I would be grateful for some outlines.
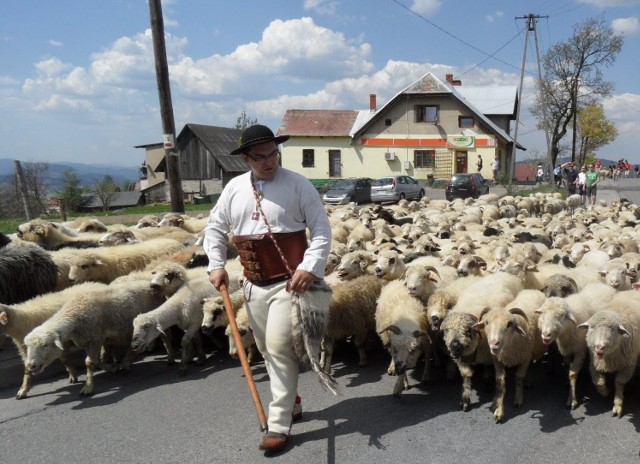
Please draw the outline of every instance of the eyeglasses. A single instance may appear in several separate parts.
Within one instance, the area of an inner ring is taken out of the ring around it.
[[[272,152],[266,155],[252,155],[247,153],[246,155],[251,159],[256,162],[260,163],[277,158],[281,155],[278,149],[277,149]]]

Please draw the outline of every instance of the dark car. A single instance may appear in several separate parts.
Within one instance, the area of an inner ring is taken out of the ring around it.
[[[486,179],[484,179],[480,173],[457,173],[452,176],[446,185],[445,194],[446,199],[450,201],[456,198],[477,198],[481,195],[489,193],[489,185]]]
[[[402,199],[414,199],[419,200],[425,195],[425,191],[421,184],[410,176],[403,175],[389,176],[378,178],[373,182],[371,192],[371,202],[378,203],[389,201],[399,201]]]
[[[371,191],[372,179],[364,177],[360,178],[346,178],[339,181],[328,191],[322,197],[323,202],[327,204],[347,204],[354,201],[357,204],[367,203],[371,202]]]

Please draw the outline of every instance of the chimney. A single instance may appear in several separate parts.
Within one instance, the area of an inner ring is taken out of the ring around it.
[[[376,94],[370,94],[370,112],[375,112],[376,110]]]
[[[453,74],[446,74],[446,79],[448,83],[449,83],[453,86],[461,86],[461,80],[454,80],[453,78]]]

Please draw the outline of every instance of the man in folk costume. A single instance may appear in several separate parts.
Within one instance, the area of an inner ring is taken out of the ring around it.
[[[331,244],[331,227],[319,194],[307,178],[280,166],[280,154],[278,146],[289,138],[285,135],[277,136],[265,125],[253,125],[242,132],[240,144],[231,154],[241,156],[250,167],[250,171],[229,181],[211,212],[205,232],[204,247],[209,259],[208,271],[210,280],[218,290],[223,283],[228,286],[229,276],[225,270],[227,238],[230,231],[244,269],[245,280],[243,290],[251,325],[257,346],[263,356],[269,376],[272,398],[268,411],[268,431],[261,440],[259,449],[269,452],[280,451],[286,447],[296,404],[295,416],[302,416],[297,394],[300,354],[295,349],[295,332],[302,330],[291,308],[312,291],[328,294],[329,298],[324,300],[328,309],[330,290],[322,280]],[[308,227],[311,240],[305,236]]]

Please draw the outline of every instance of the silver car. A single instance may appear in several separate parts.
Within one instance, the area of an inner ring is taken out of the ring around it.
[[[373,183],[371,189],[371,201],[375,203],[388,202],[392,201],[396,202],[402,199],[414,199],[419,200],[425,195],[425,191],[421,184],[410,176],[402,175],[390,176],[378,178]]]

